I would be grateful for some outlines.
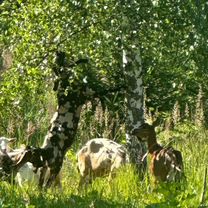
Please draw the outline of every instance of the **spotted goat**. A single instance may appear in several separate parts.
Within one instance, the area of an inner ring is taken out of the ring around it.
[[[79,188],[80,187],[85,184],[90,183],[91,183],[94,178],[99,177],[105,176],[108,175],[110,180],[115,174],[115,170],[117,169],[129,161],[129,158],[126,149],[121,145],[111,140],[104,138],[96,138],[90,140],[79,150],[77,154],[77,158],[78,170],[81,176],[79,184]]]
[[[143,141],[147,141],[148,147],[148,152],[151,156],[151,159],[150,170],[154,177],[155,177],[156,181],[178,181],[184,176],[183,163],[182,155],[180,151],[176,150],[172,147],[163,147],[159,144],[157,143],[156,134],[154,126],[145,123],[131,133],[135,135]]]

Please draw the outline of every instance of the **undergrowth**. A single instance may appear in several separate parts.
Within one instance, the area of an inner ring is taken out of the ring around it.
[[[117,172],[117,176],[110,182],[108,182],[107,178],[98,178],[90,185],[85,189],[80,191],[77,189],[79,178],[76,168],[75,150],[69,151],[64,162],[62,179],[63,187],[63,191],[51,189],[39,191],[37,187],[25,184],[23,188],[21,188],[14,184],[12,185],[5,182],[0,182],[0,207],[48,207],[46,208],[53,207],[61,208],[70,207],[96,207],[100,208],[109,207],[114,207],[157,208],[178,207],[191,208],[200,207],[201,195],[203,191],[204,181],[204,172],[207,165],[208,157],[208,130],[199,129],[195,129],[188,126],[179,125],[173,132],[167,131],[161,132],[158,136],[158,142],[165,144],[169,143],[171,140],[171,145],[180,150],[183,154],[186,179],[179,184],[174,183],[168,184],[164,183],[164,184],[155,185],[148,170],[143,180],[139,179],[134,168],[130,164],[123,167]],[[204,207],[208,206],[207,195],[205,195]]]

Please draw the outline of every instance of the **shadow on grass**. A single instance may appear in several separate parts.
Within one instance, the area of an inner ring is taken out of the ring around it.
[[[55,196],[52,197],[54,198],[46,198],[42,195],[43,196],[40,195],[36,198],[33,197],[30,201],[29,206],[30,207],[34,206],[40,208],[46,207],[49,208],[89,208],[116,208],[129,207],[129,205],[127,204],[122,204],[118,202],[108,200],[101,198],[99,193],[95,191],[92,191],[85,196],[71,195],[67,197]]]
[[[161,202],[149,204],[144,207],[147,208],[172,208],[179,207],[180,205],[180,201],[183,200],[183,194],[185,191],[187,187],[187,182],[185,181],[182,182],[184,183],[162,183],[157,186],[152,192],[157,194],[159,193],[161,194],[160,199],[161,197]],[[190,199],[194,197],[196,195],[192,194],[186,194],[184,200],[189,198]]]
[[[163,208],[172,207],[176,207],[176,205],[171,205],[166,202],[161,202],[163,203],[155,203],[145,206],[145,208]]]

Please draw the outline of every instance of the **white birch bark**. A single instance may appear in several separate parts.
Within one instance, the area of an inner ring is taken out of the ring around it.
[[[142,175],[146,168],[146,158],[142,158],[146,152],[146,148],[145,144],[139,141],[137,137],[131,135],[132,130],[139,127],[144,121],[143,97],[143,91],[142,68],[140,51],[139,47],[132,46],[124,49],[123,52],[123,65],[127,83],[128,87],[126,93],[125,101],[126,105],[126,133],[127,147],[130,155],[130,159],[132,163],[136,165],[138,172]]]

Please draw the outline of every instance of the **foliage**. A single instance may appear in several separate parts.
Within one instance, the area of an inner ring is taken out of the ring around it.
[[[206,30],[201,29],[207,26],[207,11],[208,7],[205,1],[198,3],[194,1],[178,1],[152,1],[152,3],[147,4],[148,15],[144,15],[141,24],[139,36],[142,45],[143,65],[145,72],[145,84],[147,87],[147,94],[148,100],[147,105],[159,109],[159,111],[166,111],[173,107],[176,101],[178,100],[183,110],[185,109],[185,104],[193,105],[195,101],[194,100],[197,94],[199,86],[199,82],[207,95],[207,76],[204,70],[208,64],[207,60],[203,59],[203,54],[207,52],[207,44],[204,43],[207,41]]]
[[[76,1],[19,1],[14,4],[5,0],[1,6],[0,29],[1,31],[0,44],[3,48],[9,48],[13,57],[13,65],[2,77],[3,80],[0,87],[1,96],[0,103],[2,111],[0,112],[4,119],[5,123],[1,125],[1,131],[5,132],[10,120],[23,120],[20,125],[25,131],[25,126],[29,121],[41,120],[42,115],[45,116],[48,99],[45,99],[46,92],[52,92],[52,82],[56,76],[51,71],[54,61],[54,55],[57,50],[67,51],[67,61],[69,64],[81,58],[89,58],[89,63],[87,69],[78,67],[73,68],[71,80],[72,86],[91,83],[94,88],[103,88],[102,82],[106,86],[122,85],[123,80],[122,75],[119,70],[119,61],[117,57],[119,55],[115,30],[117,26],[117,22],[111,19],[114,15],[114,11],[117,7],[117,3],[113,2],[109,4],[109,2],[96,1],[96,3],[89,1],[84,2]],[[116,27],[110,27],[113,23]],[[16,124],[15,129],[19,128]],[[101,102],[105,103],[105,99]],[[15,118],[19,115],[19,119]]]
[[[126,1],[75,1],[60,0],[48,1],[20,1],[12,2],[4,0],[0,7],[0,53],[9,48],[13,57],[13,66],[1,76],[0,94],[0,115],[5,118],[0,125],[1,132],[6,133],[6,129],[9,123],[21,123],[24,132],[28,122],[41,119],[45,115],[47,102],[45,98],[46,92],[52,93],[52,85],[55,75],[50,71],[53,66],[55,51],[60,50],[68,52],[67,61],[72,63],[81,58],[89,58],[87,69],[77,67],[73,69],[74,75],[72,81],[86,82],[91,81],[95,87],[103,88],[102,82],[106,86],[122,86],[125,82],[121,59],[122,45],[141,48],[144,75],[144,82],[147,89],[147,107],[163,113],[171,112],[174,105],[178,100],[182,112],[188,104],[189,107],[194,105],[200,85],[206,97],[207,91],[207,76],[206,69],[208,64],[206,59],[207,49],[207,13],[208,7],[206,2],[188,1],[152,1],[148,0]],[[111,95],[103,99],[102,103],[109,109],[113,116],[115,111],[113,103],[122,108],[123,102],[124,90],[121,90],[114,101]],[[204,102],[205,109],[208,103]],[[86,70],[89,74],[86,78]],[[205,117],[208,115],[205,110]]]

